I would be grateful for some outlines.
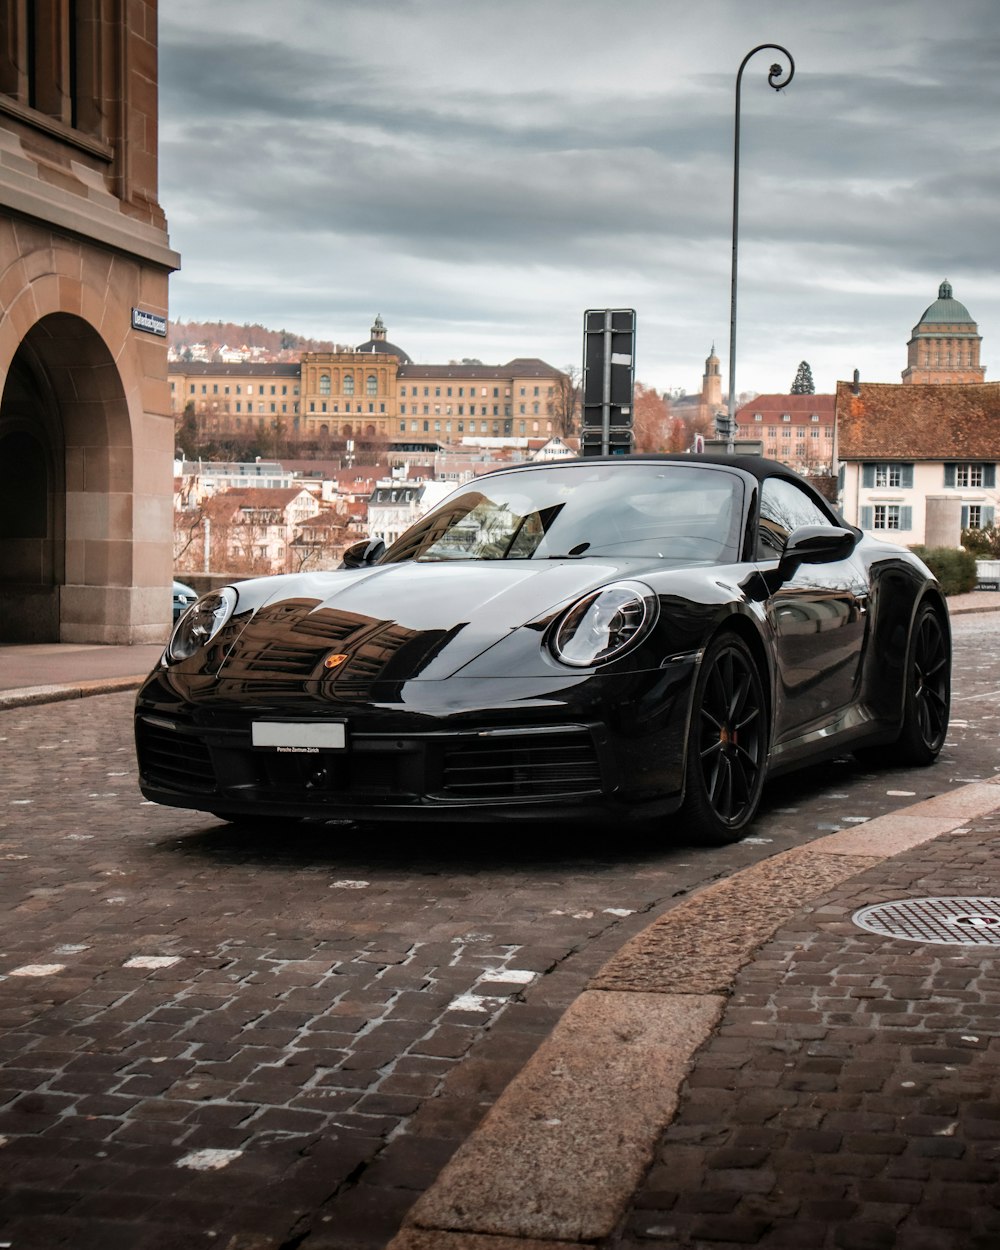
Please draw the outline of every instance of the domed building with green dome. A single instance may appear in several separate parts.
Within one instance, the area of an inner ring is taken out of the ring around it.
[[[908,343],[908,364],[902,375],[903,384],[943,384],[984,382],[986,368],[980,364],[981,337],[976,323],[964,304],[954,298],[951,284],[945,280],[939,287],[938,297],[923,313]]]

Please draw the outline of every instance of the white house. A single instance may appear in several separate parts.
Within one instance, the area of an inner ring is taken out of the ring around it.
[[[433,507],[453,489],[453,484],[430,481],[417,484],[397,481],[379,482],[368,501],[368,527],[371,538],[380,538],[388,545],[395,541],[410,525]]]
[[[938,384],[867,384],[840,382],[836,400],[837,457],[840,465],[841,506],[847,521],[908,545],[958,546],[962,528],[987,528],[996,524],[998,503],[997,466],[1000,462],[1000,383]]]

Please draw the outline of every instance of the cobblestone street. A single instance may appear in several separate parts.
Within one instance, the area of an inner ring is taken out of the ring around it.
[[[991,615],[958,624],[954,733],[936,769],[878,774],[846,758],[771,786],[754,834],[736,847],[706,850],[636,833],[546,829],[387,833],[336,826],[248,835],[207,816],[144,804],[135,784],[129,693],[9,710],[1,715],[0,857],[5,921],[0,948],[0,1018],[4,1076],[0,1097],[1,1229],[12,1247],[271,1250],[302,1245],[369,1250],[386,1245],[410,1207],[603,962],[656,916],[694,889],[780,850],[995,772],[995,693],[1000,683],[1000,634]]]

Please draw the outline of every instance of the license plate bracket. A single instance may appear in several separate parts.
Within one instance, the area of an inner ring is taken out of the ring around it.
[[[301,753],[314,754],[326,751],[336,752],[345,750],[347,745],[346,722],[328,721],[317,722],[285,721],[254,721],[251,725],[251,740],[254,748],[283,753]]]

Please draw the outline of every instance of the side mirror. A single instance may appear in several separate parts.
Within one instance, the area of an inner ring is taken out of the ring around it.
[[[360,568],[370,566],[376,562],[386,549],[384,541],[380,539],[365,539],[346,548],[343,554],[341,568]]]
[[[831,563],[848,558],[856,547],[857,535],[853,530],[838,527],[805,525],[797,528],[789,535],[779,560],[778,575],[784,581],[792,577],[802,563],[816,564]]]

